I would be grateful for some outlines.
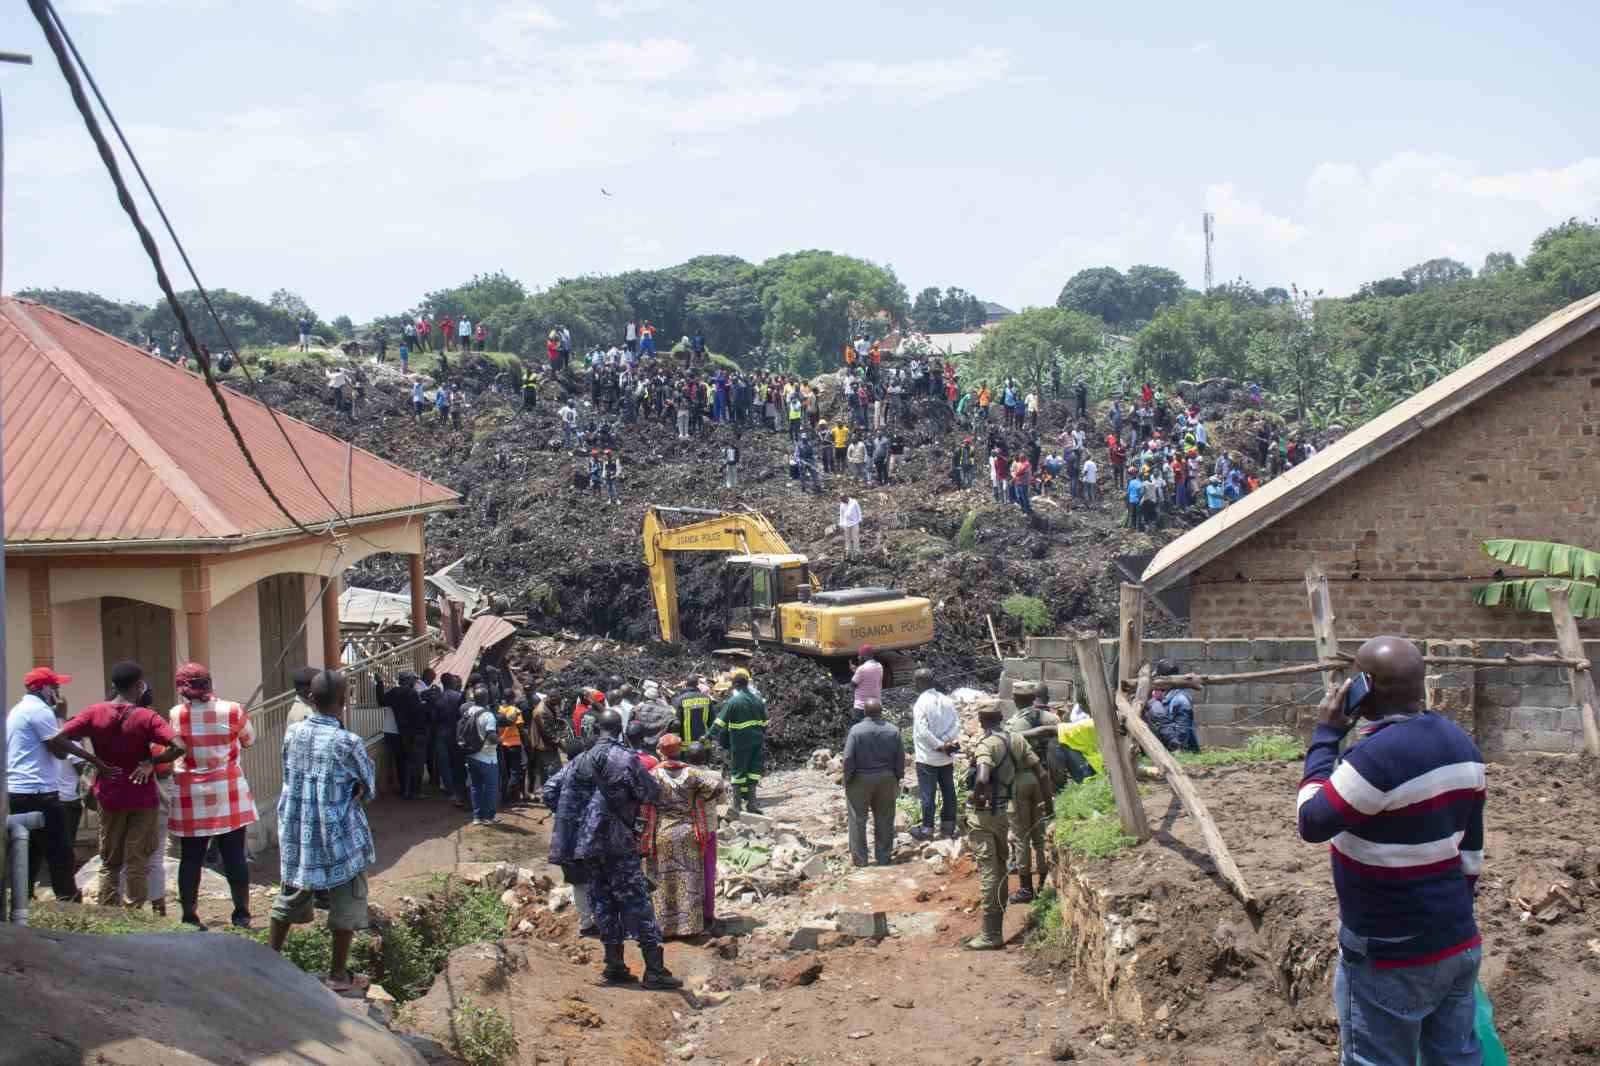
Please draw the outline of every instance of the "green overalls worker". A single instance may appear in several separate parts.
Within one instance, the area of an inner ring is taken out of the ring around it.
[[[525,368],[522,383],[523,411],[530,411],[535,408],[538,396],[539,380],[539,375],[534,366],[530,365]]]
[[[734,691],[722,704],[712,730],[729,751],[732,791],[730,813],[737,817],[742,804],[753,813],[760,813],[755,794],[763,772],[765,731],[768,723],[766,706],[762,697],[750,691],[750,676],[747,670],[739,667],[730,674]]]
[[[1003,921],[1008,889],[1007,860],[1008,854],[1006,810],[1018,772],[1038,772],[1038,758],[1022,737],[1005,732],[1001,727],[1003,711],[996,705],[979,710],[979,722],[985,732],[977,747],[967,814],[968,841],[979,869],[982,887],[983,933],[962,945],[969,950],[1002,950],[1004,946]]]
[[[1010,897],[1011,903],[1025,903],[1034,900],[1033,872],[1036,859],[1040,888],[1044,886],[1047,875],[1045,840],[1050,818],[1045,814],[1046,798],[1054,796],[1054,786],[1050,774],[1050,746],[1054,743],[1060,719],[1047,708],[1048,687],[1041,683],[1015,682],[1011,695],[1018,710],[1005,724],[1005,730],[1026,740],[1041,765],[1037,775],[1025,772],[1019,773],[1015,782],[1011,816],[1011,829],[1019,850],[1018,858],[1019,890]]]

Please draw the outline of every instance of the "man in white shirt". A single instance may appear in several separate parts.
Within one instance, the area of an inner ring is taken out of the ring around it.
[[[937,788],[941,804],[940,835],[954,838],[957,824],[953,756],[961,732],[953,700],[935,688],[932,671],[924,666],[914,674],[914,683],[921,693],[913,705],[913,736],[915,765],[921,802],[922,823],[910,831],[914,839],[925,840],[934,838],[935,793]]]
[[[472,324],[464,314],[458,322],[458,331],[459,351],[464,352],[470,351],[473,337]]]
[[[1092,458],[1086,458],[1082,467],[1081,478],[1083,490],[1083,497],[1087,502],[1096,499],[1096,487],[1098,475],[1098,466]]]
[[[852,552],[857,553],[861,552],[859,528],[862,520],[862,512],[858,501],[847,494],[841,494],[839,499],[838,524],[844,536],[844,557],[849,558]]]
[[[577,414],[569,400],[559,409],[558,413],[561,423],[563,435],[563,447],[569,449],[573,447],[576,438]]]
[[[71,676],[59,674],[43,666],[29,671],[23,679],[25,694],[6,716],[7,791],[10,814],[43,813],[45,821],[44,828],[30,831],[28,884],[18,889],[29,896],[41,866],[48,860],[53,891],[58,900],[71,901],[76,895],[73,848],[58,794],[60,775],[57,759],[74,755],[103,772],[119,773],[63,735],[55,706],[61,701],[60,688],[71,681]]]

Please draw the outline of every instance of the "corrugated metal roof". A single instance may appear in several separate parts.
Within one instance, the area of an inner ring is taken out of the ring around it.
[[[0,396],[3,418],[5,537],[7,544],[248,539],[293,529],[248,468],[201,376],[170,364],[57,311],[27,300],[0,299]],[[457,493],[280,413],[278,418],[321,489],[343,514],[357,518],[449,507],[459,499]],[[265,406],[224,387],[230,410],[265,477],[295,517],[309,527],[326,523],[336,515],[307,478]]]
[[[1164,589],[1325,492],[1403,444],[1600,327],[1600,292],[1568,305],[1418,393],[1364,423],[1305,462],[1295,466],[1169,543],[1157,553],[1142,575],[1142,583],[1151,590]]]
[[[431,664],[437,675],[450,673],[465,680],[469,677],[481,654],[516,634],[516,626],[503,618],[489,613],[478,616],[468,627],[461,646],[434,660]]]

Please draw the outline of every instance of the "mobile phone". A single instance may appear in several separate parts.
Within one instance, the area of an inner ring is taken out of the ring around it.
[[[1355,718],[1359,716],[1362,706],[1371,696],[1371,679],[1369,675],[1363,672],[1358,672],[1352,677],[1350,686],[1346,693],[1343,708],[1343,714],[1348,718]]]

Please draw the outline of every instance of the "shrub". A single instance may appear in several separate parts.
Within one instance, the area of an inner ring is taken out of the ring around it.
[[[1001,610],[1007,615],[1018,621],[1027,634],[1036,635],[1048,632],[1053,624],[1049,610],[1043,601],[1037,598],[1020,594],[1011,594],[1001,602]]]
[[[1093,860],[1105,859],[1136,843],[1135,838],[1125,835],[1115,812],[1115,802],[1109,780],[1105,775],[1098,775],[1081,782],[1070,783],[1058,793],[1055,802],[1057,842],[1078,859]]]
[[[500,1066],[518,1053],[519,1047],[514,1031],[508,1020],[493,1007],[479,1007],[468,997],[464,997],[453,1012],[451,1025],[453,1050],[470,1066]]]
[[[958,550],[966,551],[975,549],[976,539],[976,527],[978,512],[974,509],[967,512],[962,522],[957,535],[956,542]]]
[[[1274,762],[1292,762],[1300,760],[1304,754],[1304,745],[1295,737],[1286,733],[1267,730],[1252,734],[1243,749],[1219,749],[1197,753],[1180,753],[1175,757],[1182,765],[1199,767]]]
[[[1072,933],[1065,923],[1055,891],[1047,886],[1033,900],[1029,921],[1032,929],[1027,939],[1027,945],[1032,948],[1061,950],[1071,945]]]

